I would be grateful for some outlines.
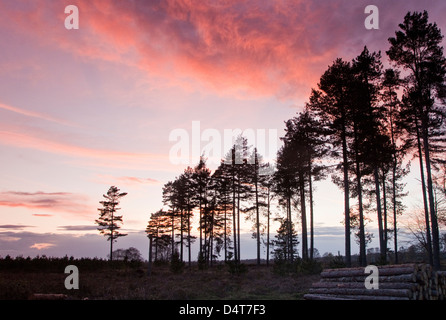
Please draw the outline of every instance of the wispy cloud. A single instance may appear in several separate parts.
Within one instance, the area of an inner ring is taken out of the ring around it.
[[[68,156],[72,158],[86,158],[90,160],[94,160],[98,166],[145,168],[150,165],[159,167],[160,168],[167,167],[170,163],[167,155],[161,154],[128,152],[124,151],[90,148],[76,145],[51,139],[37,137],[23,132],[4,131],[0,131],[0,143],[11,146],[33,149]]]
[[[56,118],[46,114],[33,111],[31,111],[20,108],[15,107],[1,103],[0,104],[0,109],[6,110],[19,114],[29,117],[35,118],[43,120],[60,124],[68,126],[75,126],[75,125],[65,120]]]
[[[110,185],[123,185],[129,187],[143,185],[156,185],[161,183],[158,180],[150,178],[143,178],[131,176],[122,176],[116,177],[111,175],[105,174],[97,174],[96,177],[98,177],[94,180],[101,183],[104,183]]]
[[[50,248],[55,246],[55,244],[49,243],[35,243],[29,247],[32,248],[36,249],[40,251],[41,250]]]
[[[89,211],[91,211],[88,205],[88,199],[85,195],[63,192],[57,192],[51,193],[39,191],[35,192],[4,191],[6,192],[0,192],[0,206],[11,207],[21,207],[33,210],[45,210],[55,212],[66,212],[78,214],[83,214]]]
[[[26,225],[12,224],[6,224],[4,225],[0,225],[0,229],[17,230],[17,231],[22,230],[26,228],[31,228],[35,226]]]
[[[91,225],[68,225],[66,226],[59,226],[58,228],[59,230],[68,231],[86,231],[97,230],[97,226]]]

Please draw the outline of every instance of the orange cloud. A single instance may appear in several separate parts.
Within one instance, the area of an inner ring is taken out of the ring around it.
[[[355,29],[344,23],[346,18],[339,14],[356,16],[360,23],[358,28],[363,34],[363,13],[358,14],[351,2],[335,1],[321,3],[301,0],[241,1],[236,0],[216,1],[211,0],[195,1],[188,0],[138,1],[78,0],[76,4],[80,13],[80,29],[73,32],[63,29],[63,5],[39,1],[32,2],[35,9],[25,15],[17,9],[4,4],[2,9],[11,16],[5,19],[15,22],[16,29],[33,35],[47,45],[58,47],[80,57],[115,62],[133,66],[145,71],[148,75],[167,78],[175,85],[189,86],[194,82],[219,93],[244,94],[262,96],[276,96],[286,98],[307,97],[310,88],[315,85],[320,75],[329,63],[336,58],[336,54],[348,47],[348,41]],[[44,19],[51,15],[54,19]]]
[[[39,250],[45,249],[55,246],[55,244],[47,243],[35,243],[29,247],[32,248]]]

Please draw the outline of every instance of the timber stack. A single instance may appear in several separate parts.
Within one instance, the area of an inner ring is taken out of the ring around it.
[[[378,266],[378,288],[367,289],[366,284],[371,273],[365,271],[365,267],[354,268],[332,269],[324,269],[321,274],[321,278],[319,282],[313,284],[308,294],[304,295],[304,299],[311,300],[446,300],[446,271],[433,271],[431,266],[427,264],[403,264],[401,265],[392,265]]]

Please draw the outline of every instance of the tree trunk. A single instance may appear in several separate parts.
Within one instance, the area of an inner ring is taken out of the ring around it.
[[[188,221],[187,219],[188,225],[188,259],[189,269],[191,269],[191,237],[190,232],[191,228],[190,221],[191,216],[190,209],[189,198],[188,200]]]
[[[269,253],[270,241],[270,190],[268,185],[267,194],[267,198],[268,196],[267,203],[267,239],[266,248],[267,246],[266,255],[266,263],[268,267],[269,265],[269,257],[270,251]]]
[[[183,234],[184,230],[183,225],[184,222],[183,221],[184,210],[182,207],[181,211],[180,222],[180,261],[182,262],[184,261],[183,256],[183,246],[184,238]]]
[[[391,101],[390,106],[391,110],[389,114],[390,115],[389,122],[390,120],[390,125],[391,141],[393,149],[393,153],[392,158],[393,158],[392,171],[392,201],[393,209],[394,231],[394,244],[395,260],[395,264],[399,263],[398,254],[398,250],[397,227],[397,212],[396,189],[396,174],[398,162],[397,155],[397,149],[395,139],[395,132],[393,114],[393,109],[395,105],[392,100],[392,96],[390,96]]]
[[[223,225],[224,229],[223,234],[224,245],[225,251],[225,262],[228,261],[228,247],[227,238],[228,234],[227,233],[228,229],[227,222],[228,222],[227,217],[226,206],[226,202],[228,201],[226,193],[226,188],[224,192],[224,197],[223,208],[225,217]]]
[[[239,263],[241,259],[240,244],[240,176],[239,179],[238,183],[237,202],[237,236],[238,240],[237,243],[238,259]]]
[[[257,265],[260,265],[260,224],[259,209],[258,188],[258,166],[257,149],[255,149],[255,174],[254,172],[255,178],[255,186],[256,216],[256,228],[257,248]]]
[[[152,267],[152,236],[150,233],[149,238],[149,251],[148,264],[147,275],[149,276],[151,275]]]
[[[115,207],[116,206],[112,205],[111,214],[111,226],[110,231],[111,231],[110,248],[110,261],[114,260],[113,259],[112,254],[113,250],[114,234],[114,227],[113,229]]]
[[[433,257],[432,246],[431,233],[430,224],[429,211],[426,193],[426,187],[424,173],[423,156],[421,144],[421,140],[418,123],[418,119],[415,119],[416,130],[417,136],[417,143],[419,156],[420,170],[422,190],[424,208],[425,214],[426,236],[427,247],[429,262],[433,266]]]
[[[236,197],[235,178],[235,147],[232,151],[232,186],[233,194],[232,198],[233,214],[233,232],[234,252],[234,259],[237,263],[238,260],[237,247],[237,231],[236,214],[235,195]]]
[[[367,266],[366,251],[365,228],[364,224],[364,220],[362,196],[361,173],[360,163],[359,158],[359,149],[358,142],[357,125],[355,122],[354,126],[355,160],[356,167],[357,185],[358,200],[359,212],[359,224],[360,258],[360,266]]]
[[[293,238],[292,235],[292,227],[291,208],[291,197],[290,193],[288,193],[287,202],[287,216],[289,224],[288,225],[288,238],[287,236],[288,242],[288,254],[287,261],[293,262],[294,258]]]
[[[313,260],[314,248],[314,221],[313,212],[313,197],[312,182],[311,163],[311,159],[309,162],[309,168],[308,172],[309,178],[309,191],[310,211],[310,260]]]
[[[394,162],[392,174],[392,184],[393,188],[392,193],[393,215],[394,225],[394,244],[395,260],[395,264],[399,264],[398,253],[398,249],[397,228],[397,212],[396,191],[396,160],[395,158]]]
[[[379,178],[378,169],[375,165],[374,171],[375,189],[377,207],[378,227],[379,239],[380,251],[380,255],[382,262],[386,260],[386,254],[384,242],[383,220],[382,213],[381,202],[380,185]]]
[[[434,204],[433,186],[431,170],[429,145],[428,138],[428,129],[426,124],[425,124],[422,131],[423,133],[423,137],[424,151],[426,167],[427,178],[427,182],[429,201],[430,214],[432,229],[432,239],[433,261],[433,266],[435,270],[440,270],[440,258],[439,235],[439,231],[437,217]]]
[[[171,232],[171,258],[173,257],[175,249],[175,240],[174,235],[175,237],[174,228],[174,217],[175,213],[174,212],[174,208],[171,213],[171,225],[172,223]]]
[[[349,170],[347,154],[347,150],[346,131],[345,124],[343,124],[342,132],[341,137],[342,141],[343,159],[343,164],[344,186],[344,206],[345,228],[345,262],[347,267],[351,267],[351,239],[350,220],[349,189],[349,185],[348,170]]]
[[[386,175],[383,169],[383,176],[382,180],[383,186],[383,230],[384,233],[383,238],[383,249],[385,253],[385,261],[387,261],[388,238],[388,224],[387,203],[387,196],[386,179]]]
[[[305,260],[309,259],[308,258],[308,241],[307,228],[306,215],[305,186],[304,175],[302,171],[300,171],[299,174],[300,193],[301,207],[301,213],[302,235],[302,258]]]
[[[202,200],[201,195],[200,193],[199,206],[199,227],[200,231],[199,238],[199,252],[203,253],[203,244],[202,226]]]

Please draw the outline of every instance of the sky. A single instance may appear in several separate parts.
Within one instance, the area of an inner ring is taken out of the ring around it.
[[[209,145],[208,132],[220,134],[220,148],[213,150],[224,154],[224,130],[250,130],[259,143],[266,141],[270,157],[284,131],[284,122],[301,111],[321,75],[337,57],[352,61],[366,45],[370,51],[382,51],[384,65],[389,66],[385,52],[389,47],[388,38],[394,35],[407,12],[426,10],[442,31],[446,30],[446,2],[442,0],[421,1],[277,0],[206,0],[202,1],[182,0],[143,1],[75,0],[64,1],[40,0],[0,0],[0,255],[96,256],[105,258],[110,244],[98,233],[94,224],[103,195],[112,184],[129,194],[120,203],[124,219],[123,232],[130,234],[118,240],[117,248],[137,247],[144,254],[148,246],[144,231],[151,213],[162,208],[162,186],[196,163],[194,156]],[[343,252],[343,194],[330,181],[316,184],[315,206],[316,246],[320,252]],[[408,178],[408,207],[416,206],[420,201],[416,165],[412,165],[412,173]],[[369,15],[363,12],[369,3],[379,8],[379,29],[366,30],[364,22]],[[79,8],[79,29],[65,28],[65,9],[70,4]],[[182,156],[183,163],[177,163],[171,153],[179,138],[179,131],[189,147]],[[254,241],[247,236],[251,226],[247,225],[242,259],[254,257]],[[215,161],[208,166],[215,168]]]

